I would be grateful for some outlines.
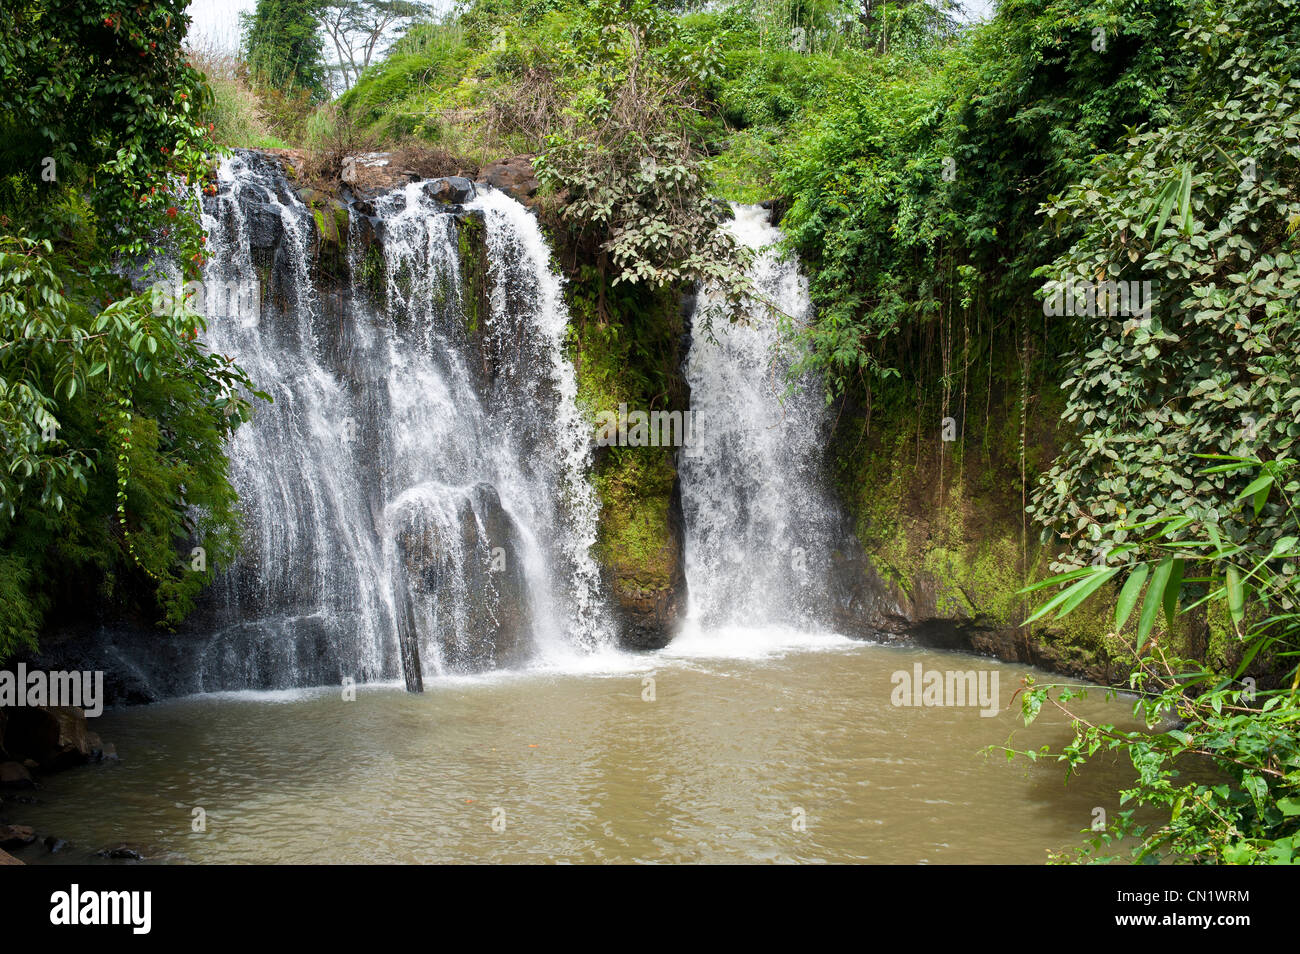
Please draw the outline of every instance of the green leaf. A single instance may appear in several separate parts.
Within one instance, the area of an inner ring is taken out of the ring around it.
[[[1057,613],[1058,618],[1065,617],[1098,589],[1119,572],[1120,567],[1112,567],[1087,579],[1081,580],[1072,587],[1074,594],[1062,604]]]
[[[1192,174],[1190,164],[1184,166],[1180,188],[1181,197],[1180,202],[1183,229],[1188,235],[1192,235],[1193,227],[1191,199]]]
[[[1178,601],[1184,575],[1185,565],[1185,559],[1173,559],[1172,568],[1168,580],[1164,587],[1163,604],[1167,627],[1172,631],[1177,613]]]
[[[1080,578],[1097,572],[1098,568],[1090,566],[1056,575],[1025,587],[1018,591],[1019,594],[1025,594]]]
[[[1115,628],[1117,632],[1122,629],[1136,605],[1139,596],[1149,574],[1150,568],[1148,564],[1142,563],[1130,574],[1121,590],[1115,612]]]
[[[1165,557],[1156,568],[1147,591],[1139,621],[1138,638],[1140,651],[1152,629],[1157,613],[1162,604],[1164,590],[1172,572],[1173,557]]]
[[[1230,565],[1226,571],[1226,584],[1229,610],[1235,624],[1240,625],[1244,618],[1244,606],[1245,600],[1243,587],[1238,570]]]
[[[1118,567],[1111,568],[1089,567],[1087,576],[1076,581],[1033,613],[1022,625],[1027,625],[1063,606],[1068,601],[1072,609],[1118,571]]]
[[[1275,543],[1270,553],[1268,558],[1271,559],[1278,557],[1291,555],[1297,543],[1300,539],[1294,536],[1288,536],[1280,539]]]
[[[1151,241],[1152,247],[1157,244],[1169,218],[1176,201],[1179,183],[1172,180],[1161,192],[1157,200],[1159,207],[1159,214]]]
[[[1271,474],[1264,474],[1249,484],[1235,499],[1239,501],[1251,496],[1255,495],[1262,490],[1267,490],[1272,484],[1274,479]]]

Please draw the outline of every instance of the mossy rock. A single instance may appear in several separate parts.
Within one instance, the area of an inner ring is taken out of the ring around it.
[[[486,225],[481,212],[473,211],[456,215],[457,245],[463,295],[461,305],[467,332],[475,336],[483,325],[488,313],[488,287],[486,233]]]

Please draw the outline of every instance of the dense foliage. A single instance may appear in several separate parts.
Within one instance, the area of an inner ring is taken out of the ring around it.
[[[203,116],[211,94],[181,50],[187,23],[182,0],[159,0],[124,9],[110,1],[65,4],[31,0],[0,9],[0,149],[6,174],[0,182],[0,435],[4,465],[0,476],[0,658],[34,642],[52,608],[65,617],[103,605],[177,622],[234,542],[233,491],[225,477],[224,437],[240,422],[247,404],[236,392],[250,383],[228,359],[208,351],[196,338],[201,320],[175,296],[156,302],[148,283],[199,274],[205,241],[196,217],[197,188],[205,170],[209,128]],[[209,553],[201,572],[190,568],[189,542],[199,540]]]
[[[795,247],[812,268],[819,319],[809,336],[808,367],[825,373],[837,393],[905,369],[907,340],[927,325],[949,326],[961,315],[985,324],[987,347],[994,337],[1015,346],[1020,328],[1036,309],[1029,277],[1058,244],[1035,220],[1037,205],[1075,179],[1095,154],[1119,141],[1126,127],[1160,117],[1185,68],[1185,53],[1171,36],[1184,5],[1178,0],[1138,3],[1021,0],[1000,5],[996,20],[953,49],[923,48],[842,82],[809,130],[788,145],[779,181],[794,203],[784,221]]]
[[[1058,860],[1110,861],[1112,847],[1127,847],[1130,860],[1149,863],[1164,860],[1207,863],[1300,863],[1300,641],[1299,587],[1294,569],[1300,553],[1300,517],[1294,502],[1300,488],[1294,459],[1265,461],[1222,455],[1204,474],[1246,474],[1255,478],[1239,499],[1247,525],[1273,497],[1282,513],[1282,533],[1266,551],[1224,539],[1210,522],[1201,525],[1201,535],[1189,536],[1190,516],[1173,516],[1125,525],[1110,555],[1129,560],[1127,578],[1118,598],[1113,626],[1120,632],[1138,610],[1132,641],[1134,712],[1147,727],[1130,730],[1090,722],[1073,711],[1071,701],[1089,691],[1078,687],[1029,684],[1021,702],[1026,725],[1049,703],[1071,717],[1076,737],[1058,752],[1048,747],[1019,754],[1065,762],[1071,775],[1100,752],[1122,752],[1137,772],[1133,786],[1120,793],[1121,804],[1133,804],[1074,853],[1062,852]],[[1177,615],[1204,605],[1223,612],[1244,652],[1235,668],[1224,672],[1201,660],[1182,659],[1166,650],[1152,632],[1155,620],[1163,612],[1172,626]],[[1067,615],[1121,569],[1103,564],[1075,570],[1039,584],[1035,589],[1069,583],[1035,613]],[[1275,657],[1275,687],[1267,688],[1246,673],[1252,661],[1265,654]],[[1143,807],[1160,809],[1155,822],[1136,814]]]
[[[1030,753],[1061,759],[1076,769],[1101,750],[1127,753],[1139,777],[1123,800],[1164,810],[1158,823],[1141,823],[1131,809],[1081,851],[1085,859],[1107,860],[1109,848],[1127,837],[1132,859],[1241,863],[1295,863],[1300,856],[1300,611],[1300,516],[1296,509],[1296,445],[1300,430],[1300,355],[1294,319],[1300,276],[1295,257],[1300,146],[1295,71],[1300,5],[1240,0],[1195,8],[1181,41],[1200,55],[1187,99],[1169,124],[1136,132],[1045,210],[1053,222],[1082,227],[1072,248],[1038,272],[1075,304],[1076,348],[1068,358],[1066,418],[1078,435],[1041,481],[1032,509],[1067,546],[1052,585],[1063,585],[1034,615],[1067,615],[1108,582],[1121,580],[1113,628],[1129,634],[1137,710],[1154,731],[1124,731],[1075,718],[1076,739],[1061,752]],[[1170,631],[1197,609],[1226,628],[1227,659],[1185,660],[1167,651],[1154,628],[1162,612]],[[1030,721],[1048,700],[1068,712],[1076,690],[1043,685],[1026,693],[1023,712]],[[1139,309],[1117,308],[1118,290],[1146,282],[1159,291]]]
[[[325,97],[327,72],[324,60],[324,42],[318,30],[316,15],[319,4],[316,0],[260,0],[252,13],[241,14],[243,52],[250,69],[263,82],[280,93],[304,92],[310,99],[317,100]]]
[[[1135,134],[1121,151],[1104,158],[1047,209],[1051,221],[1081,234],[1069,251],[1039,271],[1051,283],[1073,282],[1080,306],[1068,365],[1066,418],[1079,434],[1044,477],[1033,503],[1034,514],[1074,545],[1068,561],[1106,560],[1108,548],[1127,539],[1121,525],[1176,514],[1190,518],[1179,532],[1202,537],[1212,524],[1224,539],[1266,553],[1289,529],[1283,502],[1262,502],[1248,522],[1233,512],[1232,501],[1256,477],[1234,469],[1205,473],[1201,454],[1257,455],[1266,462],[1300,456],[1300,330],[1294,318],[1300,283],[1296,230],[1300,222],[1300,81],[1293,78],[1300,32],[1300,6],[1243,0],[1221,8],[1202,7],[1180,41],[1203,56],[1189,89],[1188,106],[1174,122]],[[1118,307],[1117,294],[1084,293],[1092,284],[1112,282],[1132,290],[1149,281],[1153,299],[1140,309]]]

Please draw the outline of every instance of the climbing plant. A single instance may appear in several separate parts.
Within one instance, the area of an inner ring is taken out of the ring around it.
[[[50,615],[69,616],[99,605],[177,623],[220,561],[232,554],[236,530],[233,490],[226,478],[225,437],[247,416],[253,385],[234,363],[201,344],[202,321],[179,295],[154,296],[149,286],[200,277],[206,243],[197,212],[197,190],[208,169],[211,93],[182,50],[188,22],[183,0],[152,0],[125,8],[108,0],[72,4],[43,0],[19,0],[0,9],[0,259],[0,564],[23,588],[0,590],[0,658],[33,643]],[[193,542],[207,548],[201,571],[188,557]]]
[[[1045,208],[1050,222],[1083,231],[1071,249],[1036,274],[1075,298],[1064,417],[1077,435],[1039,483],[1030,512],[1069,545],[1058,565],[1119,559],[1112,548],[1127,541],[1124,525],[1175,514],[1186,519],[1177,532],[1204,536],[1209,530],[1256,553],[1267,553],[1284,534],[1288,519],[1281,501],[1261,499],[1250,521],[1243,521],[1233,504],[1244,488],[1265,478],[1234,468],[1204,469],[1202,454],[1257,456],[1265,462],[1300,456],[1300,330],[1294,318],[1300,283],[1295,234],[1300,222],[1300,87],[1294,43],[1274,38],[1300,39],[1300,4],[1240,0],[1204,6],[1182,37],[1186,47],[1203,52],[1187,117],[1131,135],[1123,151],[1096,163],[1091,173]],[[1147,282],[1152,300],[1138,308]]]

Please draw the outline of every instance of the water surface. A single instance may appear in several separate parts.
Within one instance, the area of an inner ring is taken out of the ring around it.
[[[1020,748],[1067,742],[1068,724],[1050,714],[1026,730],[1010,697],[1030,669],[979,658],[774,630],[689,633],[659,655],[599,655],[565,671],[528,671],[431,680],[421,696],[392,687],[362,687],[351,702],[336,688],[194,697],[105,713],[96,728],[117,747],[122,760],[51,776],[33,806],[12,806],[16,820],[71,840],[73,849],[53,856],[25,851],[26,861],[84,862],[94,849],[122,841],[143,845],[163,861],[232,863],[481,862],[752,862],[1041,863],[1049,849],[1078,843],[1097,806],[1115,812],[1114,794],[1132,772],[1100,762],[1066,786],[1062,766],[982,753],[1012,735]],[[997,671],[1003,712],[989,719],[976,708],[910,708],[891,705],[891,674],[920,662],[927,669]],[[1095,692],[1083,709],[1112,721],[1125,721],[1131,707]],[[207,832],[191,831],[194,807],[206,810]]]

